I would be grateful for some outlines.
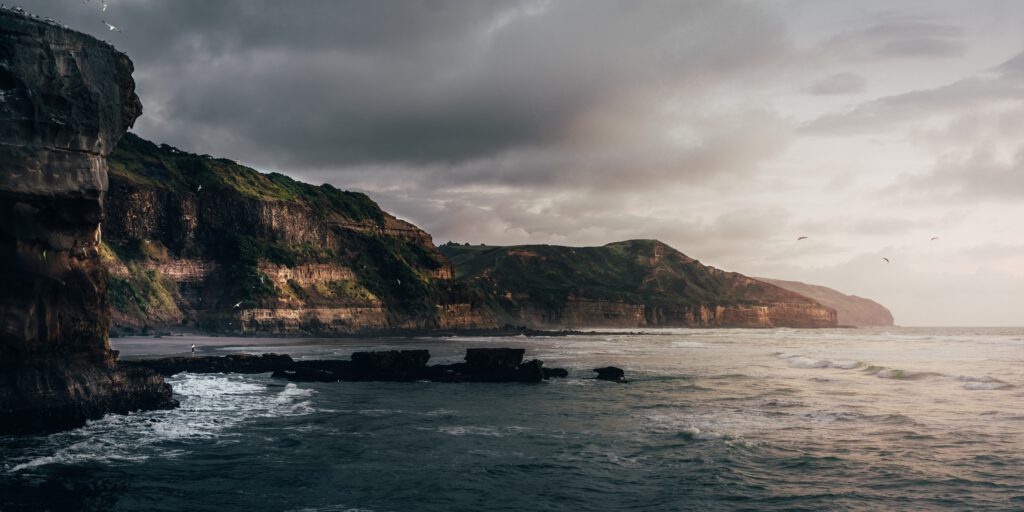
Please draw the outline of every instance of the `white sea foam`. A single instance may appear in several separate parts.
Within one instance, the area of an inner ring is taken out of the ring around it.
[[[778,358],[786,360],[788,365],[794,368],[824,368],[853,369],[862,366],[862,362],[847,360],[816,359],[807,357],[801,355],[785,353],[775,353]]]
[[[170,441],[185,442],[225,436],[225,431],[242,422],[258,418],[304,415],[314,411],[308,399],[315,393],[290,383],[278,393],[267,392],[271,389],[252,376],[198,375],[184,373],[167,379],[172,385],[181,405],[178,409],[166,411],[152,411],[122,415],[111,415],[89,422],[81,428],[51,435],[49,444],[62,447],[51,453],[37,456],[12,466],[8,471],[15,472],[51,464],[73,464],[88,461],[115,462],[136,462],[146,460],[153,451],[147,447]],[[155,450],[162,456],[179,456],[181,451]]]
[[[525,427],[517,426],[486,427],[482,426],[445,426],[443,427],[438,427],[436,431],[446,434],[456,436],[465,436],[469,435],[491,437],[504,437],[517,434],[525,430]]]
[[[674,348],[701,348],[706,346],[706,344],[700,342],[690,341],[675,341],[670,345]]]
[[[1001,380],[986,376],[961,375],[957,377],[958,381],[964,382],[962,388],[969,390],[996,390],[1013,388],[1013,386]]]

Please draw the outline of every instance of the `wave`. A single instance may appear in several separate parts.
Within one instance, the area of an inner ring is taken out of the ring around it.
[[[958,381],[964,382],[962,388],[969,390],[1000,390],[1013,388],[1014,386],[1004,381],[987,376],[982,376],[962,375],[957,377]]]
[[[795,368],[824,368],[853,369],[864,365],[858,361],[842,360],[820,359],[814,359],[799,355],[784,353],[776,353],[777,357],[786,360],[789,366]]]
[[[528,429],[526,427],[516,426],[487,427],[481,426],[445,426],[435,429],[439,432],[450,435],[457,436],[465,436],[469,435],[489,437],[505,437],[511,435],[517,435]]]
[[[107,462],[120,463],[146,461],[153,453],[165,458],[181,456],[182,450],[152,449],[157,445],[169,443],[193,443],[200,440],[224,437],[226,431],[239,424],[254,419],[305,415],[314,412],[310,399],[315,392],[290,383],[282,388],[273,388],[251,376],[196,374],[183,373],[167,379],[182,405],[175,410],[138,412],[122,415],[107,415],[100,419],[90,421],[80,428],[51,435],[40,449],[51,453],[38,455],[12,465],[7,471],[13,473],[50,464],[78,464],[84,462]]]
[[[999,390],[1015,388],[1015,386],[999,379],[990,376],[950,375],[938,372],[922,371],[913,371],[877,365],[867,365],[858,361],[840,361],[828,359],[815,359],[795,354],[776,352],[775,356],[786,361],[788,366],[793,368],[814,369],[819,368],[852,369],[861,368],[862,373],[882,379],[908,381],[912,381],[936,379],[952,379],[963,383],[962,387],[967,390]]]

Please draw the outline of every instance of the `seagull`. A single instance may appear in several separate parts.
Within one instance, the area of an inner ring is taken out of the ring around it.
[[[239,308],[242,303],[242,301],[240,301],[233,306],[235,308]]]
[[[101,0],[101,11],[105,12],[107,9],[108,5],[106,1],[105,0]]]
[[[202,187],[202,184],[198,185],[198,186],[196,190],[197,192],[201,191]]]
[[[103,20],[102,23],[107,27],[109,31],[114,31],[121,32],[121,29]]]
[[[890,263],[890,260],[888,258],[884,257],[881,259],[883,260],[887,263]]]
[[[396,279],[398,285],[401,285],[401,281],[400,279]]]
[[[935,236],[934,236],[929,240],[934,241],[939,239],[939,237]]]
[[[806,236],[801,236],[797,238],[798,242],[800,240],[803,240],[809,238]]]

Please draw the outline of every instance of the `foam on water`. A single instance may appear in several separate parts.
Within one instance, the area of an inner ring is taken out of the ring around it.
[[[59,447],[50,454],[32,456],[28,460],[8,465],[7,471],[12,473],[50,464],[77,464],[85,462],[138,462],[146,460],[155,452],[164,457],[181,455],[181,450],[160,450],[152,447],[170,442],[184,442],[223,437],[226,431],[245,421],[255,418],[281,417],[310,414],[314,411],[309,401],[314,392],[290,383],[276,393],[257,377],[208,374],[196,375],[185,373],[166,379],[174,388],[176,398],[182,403],[178,409],[167,411],[152,411],[122,415],[108,415],[98,420],[90,421],[82,428],[49,436],[47,445]]]

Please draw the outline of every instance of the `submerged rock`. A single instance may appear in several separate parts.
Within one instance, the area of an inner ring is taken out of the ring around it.
[[[99,258],[103,198],[107,185],[106,157],[139,115],[142,107],[134,91],[131,61],[113,47],[94,38],[6,9],[0,11],[0,238],[0,433],[49,431],[77,426],[110,412],[176,407],[177,403],[161,377],[146,370],[120,369],[108,344],[109,306],[107,296],[107,272]]]
[[[609,366],[607,367],[597,368],[593,370],[597,375],[596,379],[601,380],[605,380],[623,383],[627,382],[624,375],[624,370],[617,367]]]

